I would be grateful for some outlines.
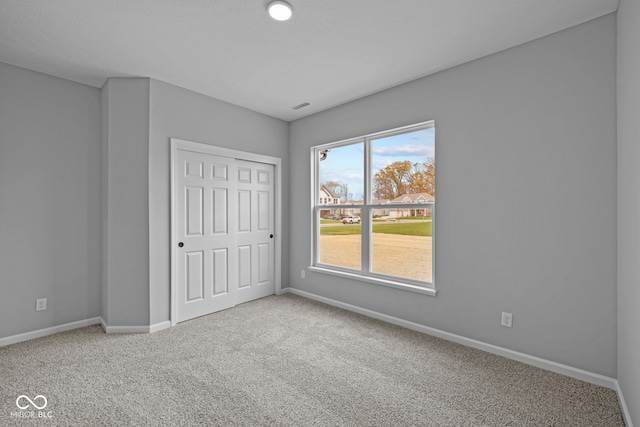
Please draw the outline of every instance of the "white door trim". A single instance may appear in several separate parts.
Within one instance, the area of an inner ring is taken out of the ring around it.
[[[242,151],[174,138],[170,138],[171,154],[170,162],[171,172],[171,269],[171,300],[170,321],[172,326],[177,325],[176,300],[176,285],[177,281],[175,263],[175,250],[177,243],[176,235],[175,171],[175,158],[177,149],[220,156],[274,165],[274,187],[275,194],[274,205],[274,218],[275,222],[274,243],[274,254],[275,292],[278,296],[281,292],[281,249],[282,225],[281,221],[282,213],[282,181],[281,158]]]

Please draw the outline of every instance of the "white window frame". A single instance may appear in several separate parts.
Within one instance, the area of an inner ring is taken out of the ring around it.
[[[432,214],[432,281],[428,282],[371,272],[371,255],[372,218],[371,211],[383,205],[372,205],[372,189],[373,181],[371,164],[372,160],[371,147],[372,140],[425,129],[435,128],[435,121],[431,120],[410,125],[311,147],[310,151],[311,163],[311,217],[312,221],[311,240],[311,256],[310,271],[317,272],[418,293],[435,296],[437,292],[435,286],[435,263],[436,215],[435,202],[417,203],[392,203],[384,205],[385,209],[426,209],[431,208]],[[361,142],[365,145],[364,164],[365,198],[363,204],[349,204],[349,209],[361,209],[362,233],[362,250],[361,271],[344,267],[320,263],[319,256],[320,209],[338,209],[345,208],[346,204],[319,204],[320,179],[319,174],[319,152],[325,150],[350,145]]]

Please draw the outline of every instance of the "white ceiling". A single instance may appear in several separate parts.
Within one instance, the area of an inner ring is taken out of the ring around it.
[[[266,13],[267,0],[0,0],[0,61],[101,88],[107,77],[126,76],[151,77],[281,119],[290,121],[534,39],[615,11],[619,0],[288,0],[294,7],[294,17],[288,22],[273,21]],[[291,106],[310,101],[311,106],[295,111]]]

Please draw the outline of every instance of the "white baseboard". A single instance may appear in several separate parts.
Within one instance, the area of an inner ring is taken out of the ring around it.
[[[625,423],[627,427],[634,427],[632,422],[630,413],[628,408],[621,388],[617,379],[615,382],[615,389],[617,393],[619,402]]]
[[[152,325],[150,325],[149,329],[149,333],[152,333],[167,329],[171,327],[171,322],[169,321],[165,321]]]
[[[127,334],[148,333],[149,331],[149,326],[108,326],[103,324],[103,328],[107,334]]]
[[[107,332],[107,326],[105,321],[101,316],[100,318],[100,323],[102,328],[105,333]]]
[[[102,316],[88,319],[82,320],[24,333],[2,338],[0,338],[0,347],[9,345],[34,339],[63,332],[92,325],[100,324],[106,333],[153,333],[171,327],[169,320],[152,325],[146,326],[107,326]]]
[[[289,287],[282,290],[282,293],[290,293],[321,302],[340,308],[403,327],[471,347],[537,367],[611,389],[617,390],[617,379],[590,372],[544,359],[490,344],[468,338],[398,318],[335,300],[304,291]]]
[[[98,316],[93,318],[77,321],[33,331],[2,338],[0,338],[0,347],[34,339],[54,334],[101,323],[102,319]]]
[[[108,326],[105,321],[101,317],[100,322],[104,331],[109,334],[125,334],[148,333],[153,333],[170,327],[172,324],[168,321],[161,322],[153,325],[133,326]]]

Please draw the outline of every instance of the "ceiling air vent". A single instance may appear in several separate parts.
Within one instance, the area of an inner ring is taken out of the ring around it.
[[[298,105],[292,107],[292,109],[296,110],[309,106],[310,104],[309,102],[305,102]]]

